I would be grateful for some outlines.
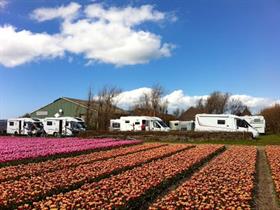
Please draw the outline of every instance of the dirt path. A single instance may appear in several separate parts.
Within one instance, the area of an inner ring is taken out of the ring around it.
[[[274,186],[269,167],[268,163],[263,146],[259,146],[258,148],[257,169],[257,179],[258,185],[257,183],[256,208],[258,210],[280,210],[280,209],[277,202],[277,197],[275,193]]]

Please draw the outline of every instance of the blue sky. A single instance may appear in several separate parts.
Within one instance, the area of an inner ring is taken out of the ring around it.
[[[0,103],[0,118],[14,117],[38,108],[62,96],[85,98],[90,85],[96,92],[105,85],[115,85],[125,91],[123,104],[131,102],[131,95],[140,94],[144,87],[150,87],[157,82],[165,87],[167,97],[172,108],[192,106],[196,97],[204,96],[215,90],[229,92],[240,98],[252,108],[258,110],[279,100],[280,56],[280,2],[276,0],[192,0],[152,1],[66,1],[30,0],[26,1],[0,0],[0,86],[1,90]],[[81,26],[84,31],[80,33]]]

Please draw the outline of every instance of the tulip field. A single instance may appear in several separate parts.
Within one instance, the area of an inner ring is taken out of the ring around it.
[[[29,138],[17,137],[19,138],[11,137],[0,137],[0,164],[6,162],[33,158],[42,157],[53,155],[79,152],[89,150],[99,150],[127,145],[134,144],[138,144],[142,141],[126,141],[128,140],[117,141],[113,139],[86,139],[68,138],[60,139],[38,138]]]
[[[239,206],[242,209],[250,209],[253,196],[254,180],[254,176],[256,169],[256,158],[257,152],[256,148],[250,147],[232,147],[211,162],[200,171],[196,173],[188,180],[175,190],[165,196],[154,203],[149,209],[172,209],[176,208],[183,209],[237,209]]]
[[[257,204],[256,193],[258,186],[258,148],[254,146],[227,146],[220,144],[182,144],[146,143],[136,140],[92,139],[65,138],[61,139],[46,138],[0,137],[0,209],[17,209],[26,210],[41,209],[45,210],[104,209],[143,209],[150,210],[163,209],[255,209]],[[267,146],[263,150],[270,168],[276,191],[280,200],[280,146]]]
[[[275,185],[275,188],[279,198],[280,198],[280,146],[269,146],[266,148],[266,152],[272,175],[273,180]]]

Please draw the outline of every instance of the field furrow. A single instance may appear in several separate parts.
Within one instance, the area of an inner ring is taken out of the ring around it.
[[[252,207],[254,183],[255,179],[257,151],[255,147],[236,146],[230,148],[222,154],[213,160],[176,189],[162,198],[160,198],[150,206],[149,210],[162,209],[251,209]]]
[[[223,150],[225,146],[219,145],[201,145],[189,150],[186,150],[160,160],[154,161],[124,172],[120,174],[107,178],[95,183],[87,184],[76,190],[63,194],[59,194],[37,203],[34,203],[35,207],[39,209],[122,209],[139,209],[145,200],[150,198],[160,190],[171,184],[175,180],[187,173],[191,173],[192,169],[197,167],[209,158],[218,152]],[[29,209],[29,205],[26,205],[21,208]]]
[[[149,150],[118,157],[107,160],[94,162],[93,163],[85,164],[70,168],[59,170],[48,173],[44,173],[38,176],[30,177],[22,177],[18,180],[4,182],[0,184],[0,209],[14,208],[23,203],[30,203],[58,193],[76,189],[83,185],[83,184],[93,182],[109,176],[151,161],[160,158],[166,157],[191,147],[188,145],[171,145],[169,146],[165,146]]]

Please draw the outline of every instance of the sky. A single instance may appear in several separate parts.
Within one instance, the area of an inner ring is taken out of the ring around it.
[[[228,92],[245,103],[256,113],[263,108],[280,102],[280,49],[280,0],[177,0],[167,1],[153,0],[101,1],[95,0],[73,1],[63,0],[59,1],[39,0],[0,0],[0,119],[18,116],[35,110],[62,96],[75,98],[86,99],[90,87],[95,94],[105,85],[116,86],[124,90],[118,99],[120,107],[127,108],[136,103],[143,92],[149,92],[152,85],[159,84],[165,88],[164,100],[168,100],[170,112],[177,108],[185,109],[195,104],[200,97],[206,98],[213,91]]]

